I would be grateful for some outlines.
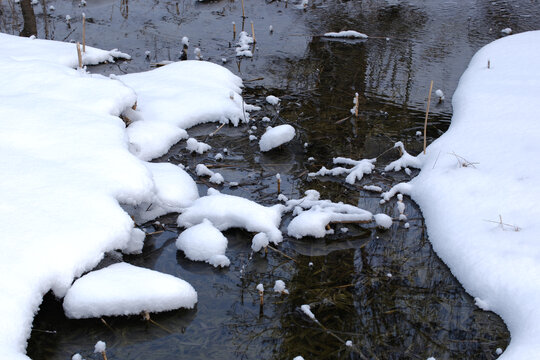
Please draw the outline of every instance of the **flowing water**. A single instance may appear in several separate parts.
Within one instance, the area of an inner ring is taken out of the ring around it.
[[[362,185],[378,185],[385,188],[416,175],[383,172],[384,165],[399,157],[392,144],[401,140],[412,155],[421,152],[423,139],[415,134],[422,129],[430,80],[447,94],[444,102],[432,101],[427,135],[429,143],[447,129],[451,116],[451,97],[471,56],[482,46],[502,36],[500,30],[509,26],[516,32],[537,29],[540,10],[537,0],[505,1],[310,1],[306,9],[294,2],[245,0],[244,9],[246,17],[243,25],[241,1],[88,0],[83,8],[78,1],[46,1],[35,6],[39,37],[70,41],[81,39],[81,12],[87,13],[87,44],[103,48],[118,48],[134,56],[131,61],[93,67],[88,70],[105,74],[144,71],[161,60],[179,60],[182,36],[190,37],[189,58],[194,58],[193,49],[199,47],[205,60],[221,63],[245,80],[245,100],[263,108],[252,114],[252,124],[223,128],[210,138],[217,125],[208,124],[189,129],[190,135],[211,144],[214,149],[203,155],[190,155],[181,142],[159,160],[186,164],[191,170],[200,162],[221,173],[228,182],[218,190],[269,205],[277,203],[276,173],[281,175],[281,192],[290,198],[299,198],[307,189],[317,189],[323,198],[357,205],[375,213],[382,212],[398,218],[395,200],[380,206],[377,194],[362,191]],[[334,234],[322,239],[284,237],[285,241],[267,254],[251,254],[251,234],[241,230],[228,230],[230,268],[220,269],[186,259],[173,243],[182,229],[175,227],[175,213],[141,227],[150,233],[141,256],[125,256],[124,261],[181,277],[191,283],[200,295],[197,308],[152,315],[152,323],[137,316],[70,321],[64,317],[60,301],[48,294],[35,320],[27,354],[34,359],[69,359],[77,351],[87,359],[101,358],[92,351],[97,340],[107,341],[109,359],[291,359],[300,354],[306,359],[427,359],[494,359],[496,348],[506,348],[510,336],[500,317],[479,309],[430,246],[420,210],[410,199],[404,198],[410,228],[397,220],[389,231],[378,231],[373,225],[335,224]],[[330,165],[336,155],[356,159],[377,157],[377,170],[355,185],[346,184],[343,178],[309,178],[306,173]],[[295,140],[277,150],[260,154],[256,141],[249,141],[250,132],[259,137],[264,131],[263,115],[271,118],[270,125],[289,123],[298,130]],[[18,34],[22,20],[18,5],[11,0],[0,1],[0,31]],[[236,58],[234,46],[242,26],[250,33],[253,21],[256,39],[253,58]],[[368,40],[330,40],[321,36],[324,32],[354,29],[370,35]],[[271,292],[275,281],[284,279],[290,294],[281,295]],[[300,311],[301,304],[310,304],[321,325],[315,323]],[[355,93],[359,93],[359,117],[350,117]],[[271,94],[281,98],[279,106],[268,105],[264,99]],[[261,282],[267,289],[262,307],[256,287]],[[201,195],[212,185],[196,175]],[[213,156],[219,152],[226,155],[220,163]],[[119,261],[110,254],[103,263]],[[285,216],[282,231],[291,219]],[[233,37],[233,20],[238,33]],[[67,25],[65,15],[73,17]]]

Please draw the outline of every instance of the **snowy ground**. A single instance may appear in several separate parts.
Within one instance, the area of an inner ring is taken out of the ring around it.
[[[540,353],[540,224],[540,208],[537,201],[540,195],[540,149],[537,142],[540,137],[540,124],[537,117],[540,112],[540,73],[537,68],[540,54],[540,32],[529,32],[503,38],[484,47],[474,56],[453,97],[454,112],[450,128],[446,133],[428,147],[426,155],[418,156],[423,164],[419,175],[411,183],[410,195],[419,205],[425,218],[429,238],[435,250],[470,294],[475,297],[478,307],[496,312],[503,318],[511,334],[511,342],[500,359],[537,359]]]
[[[168,164],[150,164],[145,161],[162,154],[174,143],[187,138],[186,128],[206,121],[232,122],[249,121],[250,106],[243,103],[240,93],[241,80],[220,66],[202,62],[183,62],[145,73],[108,78],[69,68],[76,66],[75,44],[16,38],[0,34],[0,46],[5,50],[0,55],[0,167],[3,175],[0,185],[4,197],[0,211],[4,233],[0,261],[4,275],[0,280],[0,315],[7,326],[0,327],[0,358],[26,359],[25,348],[34,315],[44,294],[51,288],[59,298],[71,293],[70,299],[87,298],[111,275],[134,279],[142,273],[127,266],[99,272],[71,287],[73,279],[94,268],[105,252],[118,249],[130,254],[140,251],[143,236],[125,210],[145,220],[171,211],[181,212],[178,223],[189,228],[210,219],[217,231],[234,226],[258,232],[274,243],[281,242],[280,217],[287,207],[298,216],[290,224],[326,218],[317,223],[323,236],[330,206],[334,217],[359,211],[315,198],[285,201],[287,206],[263,207],[247,200],[213,192],[200,199],[194,182],[181,167]],[[540,51],[540,32],[509,36],[484,48],[474,57],[453,98],[454,116],[449,131],[428,147],[426,155],[402,157],[399,167],[413,166],[422,168],[419,176],[383,195],[387,199],[398,192],[409,194],[422,208],[432,245],[481,308],[495,311],[504,319],[512,333],[512,342],[501,358],[512,359],[534,358],[540,350],[540,309],[540,248],[536,243],[540,231],[537,221],[540,212],[535,202],[540,192],[537,142],[540,130],[536,120],[540,78],[533,70]],[[119,309],[116,313],[136,313],[140,310],[159,311],[177,306],[193,307],[198,298],[190,286],[162,274],[144,272],[147,281],[172,281],[180,286],[159,296],[167,299],[167,305],[141,294],[142,300],[131,309]],[[76,317],[97,316],[112,309],[105,303],[118,300],[118,296],[84,305],[94,311],[91,315],[78,308]],[[88,65],[125,54],[89,49],[83,59]],[[202,204],[213,202],[212,212],[201,213]],[[188,80],[189,92],[177,86],[179,79]],[[360,212],[361,221],[371,221],[373,215]],[[301,237],[304,232],[293,227],[291,231]],[[120,115],[132,122],[127,129]],[[177,107],[180,98],[182,111],[168,111]],[[362,163],[349,160],[346,164],[356,166]],[[124,294],[132,294],[133,288],[127,287]],[[77,308],[76,300],[67,309]],[[370,174],[371,166],[360,175]],[[218,244],[222,256],[223,240]]]

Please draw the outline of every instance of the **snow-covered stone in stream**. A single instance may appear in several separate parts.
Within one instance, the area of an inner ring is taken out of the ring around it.
[[[204,261],[216,267],[224,267],[230,265],[230,261],[225,255],[228,242],[225,236],[208,220],[204,219],[202,223],[191,227],[183,231],[176,240],[176,247],[184,252],[187,258],[196,261]]]
[[[180,308],[193,308],[197,300],[197,294],[191,285],[185,281],[170,275],[124,263],[117,263],[108,267],[88,273],[76,281],[68,291],[64,299],[63,307],[66,314],[69,318],[87,318],[107,316],[130,315],[138,314],[143,311],[154,312],[167,311]]]

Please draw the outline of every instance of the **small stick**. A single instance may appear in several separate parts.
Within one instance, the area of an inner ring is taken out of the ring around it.
[[[299,263],[295,259],[291,257],[286,254],[275,248],[270,245],[267,245],[267,248],[269,248],[275,251],[285,257],[297,263]]]
[[[233,39],[235,39],[236,35],[236,26],[235,22],[232,22],[233,28]]]
[[[277,178],[277,193],[280,194],[281,192],[281,182],[280,178]]]
[[[82,13],[82,52],[84,53],[86,52],[85,41],[85,13]]]
[[[425,118],[424,131],[424,145],[423,150],[424,156],[426,153],[426,147],[427,137],[426,139],[427,133],[427,124],[429,111],[431,96],[431,94],[433,86],[433,81],[432,79],[430,86],[429,94],[428,96],[428,100]]]
[[[76,44],[77,49],[78,61],[78,68],[81,69],[82,69],[82,56],[81,51],[80,44],[78,41]]]
[[[490,61],[488,58],[487,68],[490,69]]]
[[[105,351],[104,351],[101,353],[103,357],[103,360],[107,360],[107,356]]]
[[[359,97],[358,93],[356,93],[355,98],[355,115],[358,119]]]
[[[244,4],[244,0],[241,0],[242,10],[242,18],[245,19]]]
[[[209,134],[210,138],[211,137],[217,133],[225,124],[226,123],[222,123],[215,131]]]
[[[251,22],[251,26],[253,41],[254,45],[256,43],[256,39],[254,31],[254,24],[252,20]]]

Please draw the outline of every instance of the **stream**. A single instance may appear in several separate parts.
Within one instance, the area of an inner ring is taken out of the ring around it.
[[[183,36],[189,37],[188,59],[195,59],[194,48],[199,47],[204,60],[221,64],[245,80],[244,101],[262,108],[251,113],[252,122],[235,127],[226,126],[216,132],[217,123],[200,125],[187,130],[190,135],[213,146],[203,155],[188,153],[183,140],[157,161],[184,164],[197,181],[201,196],[211,187],[267,205],[278,203],[276,173],[281,175],[281,193],[290,198],[300,198],[308,188],[321,192],[321,198],[356,205],[374,213],[385,213],[396,219],[399,215],[395,200],[380,205],[380,194],[363,190],[362,185],[376,185],[386,189],[417,174],[385,173],[383,167],[400,156],[393,143],[401,140],[409,153],[416,155],[423,149],[423,126],[430,81],[446,95],[440,103],[433,94],[427,134],[428,145],[450,126],[452,95],[472,55],[482,46],[504,35],[499,31],[509,26],[516,33],[539,28],[540,8],[537,0],[501,1],[368,1],[310,0],[307,6],[287,1],[244,0],[245,21],[242,21],[242,0],[199,1],[113,0],[62,1],[43,0],[34,7],[40,38],[81,41],[81,12],[87,14],[86,44],[106,49],[117,48],[132,55],[132,60],[89,67],[88,71],[105,75],[145,71],[164,60],[179,61]],[[251,253],[251,234],[242,230],[227,230],[229,267],[223,269],[188,260],[174,245],[179,234],[174,213],[140,226],[149,234],[142,255],[122,257],[126,262],[177,276],[192,284],[200,298],[195,309],[151,314],[152,323],[138,316],[72,320],[64,317],[61,300],[48,293],[35,319],[27,353],[34,360],[67,360],[76,352],[88,359],[102,359],[92,351],[97,340],[106,341],[108,359],[292,359],[299,354],[306,359],[497,359],[496,350],[506,348],[511,335],[498,315],[480,310],[430,246],[420,209],[408,197],[404,197],[409,227],[397,220],[384,232],[369,224],[333,224],[334,233],[322,239],[294,239],[285,234],[290,215],[283,217],[284,242],[267,253]],[[341,177],[310,177],[306,174],[332,165],[332,158],[340,156],[356,159],[377,158],[375,171],[352,186]],[[267,125],[291,124],[296,130],[296,138],[287,145],[263,154],[250,134],[260,137]],[[22,22],[19,5],[12,0],[0,1],[0,31],[18,35]],[[251,22],[257,38],[252,58],[236,57],[235,46],[242,27],[251,35]],[[195,175],[194,168],[200,162],[223,175],[226,184],[217,186]],[[356,30],[370,35],[367,40],[331,39],[321,36],[328,31]],[[283,279],[290,294],[273,293],[274,281]],[[308,303],[321,324],[314,323],[299,308]],[[351,116],[355,93],[359,93],[359,117]],[[116,254],[107,254],[101,266],[120,261]],[[256,287],[261,282],[266,290],[262,307]],[[275,107],[264,100],[270,94],[282,99]],[[217,152],[224,155],[222,162],[215,159]]]

